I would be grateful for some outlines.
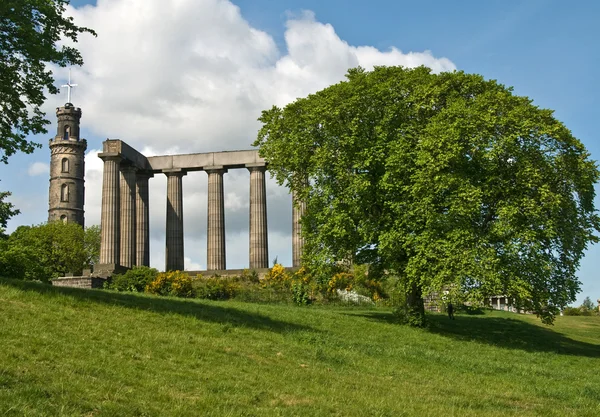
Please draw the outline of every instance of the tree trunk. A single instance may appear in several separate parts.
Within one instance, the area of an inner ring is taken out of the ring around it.
[[[408,324],[412,326],[419,327],[424,326],[425,322],[425,316],[424,303],[422,295],[422,290],[420,286],[413,283],[408,290],[406,297],[406,304],[407,310],[406,315]]]

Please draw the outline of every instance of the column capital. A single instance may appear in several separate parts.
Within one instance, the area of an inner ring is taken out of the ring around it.
[[[178,176],[182,177],[186,175],[187,173],[187,171],[183,169],[179,168],[174,168],[172,169],[163,169],[161,172],[167,176],[167,177],[172,176]]]
[[[112,160],[113,161],[120,162],[123,158],[121,154],[119,153],[107,152],[103,152],[105,153],[99,153],[98,156],[100,158],[104,161]]]
[[[266,163],[248,163],[250,164],[245,164],[245,166],[250,172],[255,171],[260,171],[265,172],[266,170]]]
[[[210,166],[212,167],[208,167],[204,168],[204,171],[208,173],[206,174],[213,174],[211,173],[222,174],[227,173],[228,170],[222,166]]]

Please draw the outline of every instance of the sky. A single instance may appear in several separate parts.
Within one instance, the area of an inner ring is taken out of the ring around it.
[[[436,72],[460,69],[514,87],[515,94],[528,96],[540,107],[553,109],[556,115],[586,147],[594,160],[600,159],[600,143],[597,138],[600,96],[597,78],[600,54],[596,39],[600,39],[600,1],[521,0],[403,1],[305,0],[72,0],[68,10],[78,25],[94,28],[99,37],[81,36],[77,48],[81,51],[86,65],[72,69],[73,103],[82,109],[81,136],[87,139],[86,164],[86,225],[100,224],[102,161],[97,157],[103,139],[121,139],[147,155],[250,149],[259,127],[257,120],[261,111],[275,104],[281,106],[342,80],[347,69],[359,65],[368,69],[376,65],[430,66]],[[48,134],[30,137],[44,147],[29,155],[17,154],[9,159],[9,165],[0,165],[0,190],[13,192],[9,200],[22,212],[9,221],[8,232],[23,224],[38,224],[47,221],[49,152],[48,140],[56,134],[55,108],[66,103],[66,89],[59,95],[49,97],[43,108],[52,122]],[[248,212],[249,172],[242,170],[231,170],[225,175],[227,268],[248,267]],[[184,177],[185,266],[190,270],[204,269],[206,262],[206,207],[207,175],[196,171]],[[287,190],[268,180],[269,258],[291,265],[291,199]],[[164,269],[166,178],[158,175],[150,181],[151,266]],[[598,272],[600,248],[596,245],[588,247],[578,275],[583,285],[576,304],[580,304],[584,297],[600,298]],[[66,83],[67,69],[53,68],[57,85]]]

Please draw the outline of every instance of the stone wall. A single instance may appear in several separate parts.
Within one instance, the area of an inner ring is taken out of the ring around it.
[[[97,288],[103,288],[104,283],[106,280],[102,278],[86,276],[80,276],[76,277],[63,277],[54,279],[51,281],[53,286],[64,287],[84,288],[88,289]]]

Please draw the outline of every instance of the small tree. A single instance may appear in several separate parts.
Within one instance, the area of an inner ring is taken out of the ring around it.
[[[590,297],[589,296],[585,298],[581,306],[582,311],[583,310],[590,311],[595,311],[596,307]]]
[[[0,192],[0,238],[4,236],[4,232],[8,221],[12,216],[19,214],[19,210],[14,208],[13,203],[2,201],[7,197],[8,197],[12,194],[8,192]]]
[[[99,262],[100,249],[101,243],[101,230],[99,225],[91,225],[93,226],[86,227],[84,233],[84,250],[86,254],[86,267],[91,268]]]

